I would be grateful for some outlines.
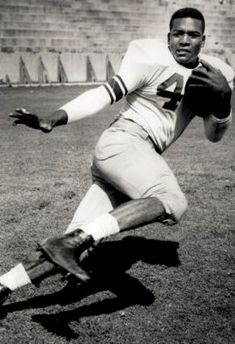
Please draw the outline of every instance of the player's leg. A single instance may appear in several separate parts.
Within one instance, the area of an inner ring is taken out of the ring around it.
[[[187,206],[187,202],[173,173],[164,159],[156,151],[154,146],[147,133],[135,123],[124,119],[121,119],[105,132],[101,137],[96,148],[93,171],[108,182],[119,191],[127,195],[132,200],[114,209],[110,214],[116,218],[121,231],[126,229],[133,228],[152,222],[158,221],[166,223],[172,223],[177,222],[185,211]]]
[[[87,281],[91,278],[81,267],[78,263],[85,259],[89,253],[99,241],[106,236],[100,235],[90,235],[81,229],[91,225],[97,219],[105,217],[106,218],[110,211],[130,198],[128,197],[110,185],[93,170],[93,177],[94,183],[88,191],[78,207],[71,222],[66,230],[65,235],[61,235],[44,240],[41,244],[42,249],[48,256],[51,260],[71,273],[83,281]],[[66,235],[66,240],[60,246],[61,241]],[[106,227],[109,227],[108,222]]]
[[[136,135],[130,134],[123,130],[116,132],[110,129],[102,137],[98,145],[94,165],[94,169],[99,172],[100,178],[104,179],[119,191],[125,194],[132,200],[121,205],[110,212],[105,213],[86,225],[82,225],[79,229],[65,235],[47,239],[42,244],[42,249],[49,254],[52,260],[72,273],[76,275],[75,253],[83,249],[83,242],[86,242],[87,247],[91,246],[95,241],[119,232],[141,226],[148,223],[159,221],[166,223],[173,223],[178,221],[186,209],[187,203],[184,195],[181,190],[175,177],[163,158],[155,152],[153,146],[146,136]]]
[[[111,211],[119,205],[128,200],[128,197],[118,191],[110,185],[105,182],[104,180],[94,173],[93,174],[93,184],[84,196],[75,212],[73,217],[65,232],[65,233],[69,233],[91,222],[100,216]]]
[[[29,284],[33,284],[39,286],[40,282],[46,278],[57,273],[61,273],[63,275],[68,275],[68,270],[61,269],[63,267],[58,265],[53,261],[51,261],[47,254],[40,249],[39,251],[36,251],[27,259],[22,263],[17,264],[16,266],[6,273],[0,276],[0,306],[13,291]],[[79,265],[76,265],[76,269],[77,277],[84,281],[88,279],[86,271]],[[86,246],[86,241],[85,239],[82,247],[84,251],[89,246]],[[80,239],[80,245],[81,243],[81,237]]]
[[[112,210],[113,208],[127,199],[126,197],[109,185],[105,183],[97,176],[93,176],[94,182],[81,202],[75,213],[73,218],[66,231],[68,233],[90,222],[99,216]],[[30,257],[29,259],[25,260],[23,264],[21,262],[8,272],[0,277],[0,304],[5,300],[12,291],[19,288],[32,283],[38,286],[42,280],[49,276],[58,272],[59,267],[48,260],[48,255],[46,258],[41,251],[35,251]],[[84,280],[88,279],[89,277],[85,271],[81,267],[76,265],[76,270],[78,277]],[[87,246],[84,241],[83,249]]]
[[[58,266],[51,262],[46,259],[42,252],[36,250],[30,257],[23,262],[18,264],[13,268],[9,271],[1,276],[0,277],[0,304],[4,302],[11,293],[13,291],[29,284],[33,284],[38,286],[42,280],[49,276],[58,272],[62,269],[58,267]]]
[[[159,222],[171,224],[177,223],[185,211],[187,206],[187,202],[173,173],[165,161],[154,149],[152,144],[146,140],[133,137],[129,137],[125,150],[120,149],[121,153],[114,156],[108,159],[102,159],[102,155],[95,159],[96,170],[97,168],[101,176],[107,180],[116,188],[127,195],[131,200],[122,204],[107,214],[105,214],[86,226],[80,227],[87,233],[93,236],[96,241],[99,237],[108,236],[117,232],[135,228],[154,222]],[[121,142],[125,141],[126,133],[119,133],[119,136],[123,136]]]

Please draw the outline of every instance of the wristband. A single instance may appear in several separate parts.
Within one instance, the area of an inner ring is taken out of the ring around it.
[[[224,118],[220,118],[216,117],[213,113],[211,117],[211,118],[214,123],[222,124],[225,123],[230,122],[232,119],[232,112],[230,112],[229,116],[228,116]]]

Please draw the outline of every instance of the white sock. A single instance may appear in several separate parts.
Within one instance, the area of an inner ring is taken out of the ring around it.
[[[81,229],[86,233],[90,235],[94,238],[95,241],[102,239],[116,233],[120,232],[120,229],[117,221],[111,214],[107,213],[103,215],[102,215],[92,222],[88,224],[80,226]]]
[[[19,264],[15,266],[15,267],[5,274],[1,276],[0,277],[0,283],[6,287],[13,291],[14,290],[18,288],[31,283],[31,281],[22,263]]]

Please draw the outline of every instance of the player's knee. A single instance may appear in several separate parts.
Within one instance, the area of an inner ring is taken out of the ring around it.
[[[175,213],[176,214],[175,217],[177,222],[179,222],[179,221],[186,211],[188,206],[188,202],[185,195],[181,191],[181,195],[177,195],[176,205],[177,204],[175,207],[176,208]]]
[[[173,193],[169,193],[160,198],[161,201],[165,210],[165,215],[162,221],[165,224],[175,224],[179,222],[185,212],[186,212],[188,204],[187,200],[183,192],[179,191],[181,192]]]
[[[171,199],[170,206],[171,214],[176,223],[178,223],[186,211],[188,206],[188,202],[183,192],[178,192],[178,193],[171,196],[172,201]]]

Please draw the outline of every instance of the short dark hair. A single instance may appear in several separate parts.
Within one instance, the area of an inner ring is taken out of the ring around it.
[[[202,30],[204,34],[205,28],[205,19],[203,15],[198,9],[187,7],[180,9],[173,13],[173,14],[170,20],[170,30],[172,29],[173,23],[174,20],[180,18],[184,18],[188,17],[201,20],[202,24]]]

